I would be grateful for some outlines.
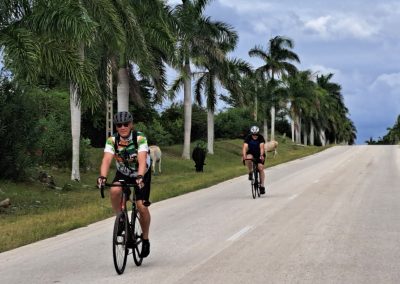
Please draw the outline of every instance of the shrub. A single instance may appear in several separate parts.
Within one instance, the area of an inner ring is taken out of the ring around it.
[[[28,95],[28,97],[11,82],[6,78],[0,78],[0,105],[3,105],[0,109],[0,133],[1,137],[0,142],[0,152],[2,156],[0,160],[0,178],[4,178],[16,180],[23,180],[27,178],[27,173],[35,161],[34,148],[31,146],[36,143],[37,135],[35,132],[35,124],[37,113],[34,102]]]
[[[230,139],[237,138],[241,138],[248,133],[250,126],[256,124],[252,119],[250,112],[248,110],[235,108],[231,108],[224,111],[216,115],[215,120],[215,138],[226,138]]]

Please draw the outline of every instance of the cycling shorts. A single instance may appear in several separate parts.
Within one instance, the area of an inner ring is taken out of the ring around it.
[[[149,201],[150,192],[151,178],[151,170],[148,170],[144,176],[143,178],[144,186],[143,188],[136,190],[136,200],[140,200]],[[136,183],[136,178],[134,177],[130,177],[122,174],[121,172],[117,171],[115,176],[113,182],[117,182],[120,180],[124,180],[126,183],[131,184]]]
[[[247,152],[247,155],[249,155],[249,154],[253,156],[253,158],[255,158],[257,162],[257,164],[263,164],[264,166],[266,155],[264,152],[264,156],[263,154],[264,158],[264,159],[262,162],[259,155],[256,156],[249,152]]]

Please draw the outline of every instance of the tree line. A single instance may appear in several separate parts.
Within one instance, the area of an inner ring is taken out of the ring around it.
[[[387,128],[387,132],[383,137],[379,137],[375,140],[371,136],[369,140],[365,141],[366,144],[371,145],[395,145],[400,143],[400,115],[399,115],[396,120],[393,126]]]
[[[343,143],[354,144],[357,129],[348,117],[348,110],[344,104],[340,85],[331,81],[333,74],[315,74],[308,70],[299,70],[294,64],[300,64],[300,58],[293,50],[295,41],[283,36],[275,36],[268,41],[266,46],[256,45],[248,53],[263,60],[262,66],[252,66],[244,60],[229,55],[236,49],[239,37],[233,26],[206,16],[204,10],[211,1],[207,0],[182,0],[181,4],[171,6],[160,0],[113,1],[109,0],[5,0],[0,3],[0,44],[2,49],[4,66],[9,73],[8,77],[23,95],[35,88],[69,90],[71,150],[71,180],[80,180],[82,133],[82,123],[88,121],[94,124],[100,113],[104,117],[106,103],[113,105],[116,111],[133,111],[135,115],[140,114],[138,122],[150,132],[157,127],[157,120],[142,114],[147,112],[156,116],[155,106],[161,106],[173,99],[183,88],[182,125],[176,124],[179,135],[158,126],[162,137],[180,137],[183,144],[182,157],[189,160],[193,129],[193,98],[200,106],[205,98],[208,152],[212,154],[215,135],[215,116],[218,100],[224,101],[229,107],[228,114],[237,114],[235,109],[240,108],[248,112],[248,118],[255,124],[263,125],[264,135],[274,139],[277,116],[290,123],[290,135],[296,143],[310,144]],[[167,80],[167,67],[174,69],[178,75],[169,87]],[[2,132],[10,131],[10,125],[2,124]],[[220,87],[225,90],[222,94],[218,91]],[[236,125],[239,135],[242,130]],[[50,112],[48,116],[58,115]]]

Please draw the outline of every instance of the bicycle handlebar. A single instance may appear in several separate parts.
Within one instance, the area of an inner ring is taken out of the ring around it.
[[[136,189],[140,189],[139,185],[135,183],[133,184],[124,183],[126,182],[122,180],[118,182],[120,183],[106,183],[101,186],[100,187],[100,193],[102,198],[104,198],[104,191],[105,187],[125,187],[129,188],[132,187]]]

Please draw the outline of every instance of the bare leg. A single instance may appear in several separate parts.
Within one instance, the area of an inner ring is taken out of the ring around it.
[[[143,238],[145,239],[149,239],[149,232],[151,217],[148,207],[144,206],[142,200],[138,200],[137,202],[136,200],[137,207],[140,214],[140,223],[143,233]]]
[[[121,210],[120,205],[120,203],[122,191],[121,187],[111,187],[110,192],[110,196],[112,207],[114,211],[116,214]]]
[[[265,178],[264,165],[259,163],[258,165],[258,169],[260,174],[260,180],[261,186],[265,186],[264,185]]]
[[[246,160],[245,162],[248,168],[248,172],[251,173],[252,171],[252,161],[250,160]],[[246,159],[253,159],[253,156],[251,154],[247,154]]]

